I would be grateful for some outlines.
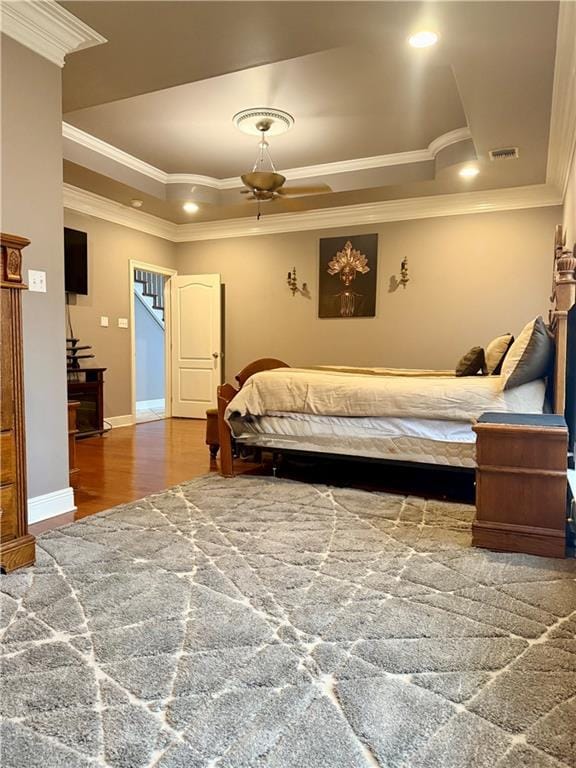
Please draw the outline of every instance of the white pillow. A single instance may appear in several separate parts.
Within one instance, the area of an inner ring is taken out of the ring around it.
[[[488,345],[486,349],[485,354],[487,373],[490,375],[496,375],[500,373],[503,362],[509,349],[514,341],[514,337],[508,333],[495,338]]]
[[[502,375],[505,380],[504,390],[510,389],[540,378],[545,378],[551,371],[554,353],[554,342],[541,316],[526,325],[519,336],[514,342],[504,360],[502,368]]]

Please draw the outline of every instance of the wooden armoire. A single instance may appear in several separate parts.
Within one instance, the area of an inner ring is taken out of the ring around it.
[[[0,381],[1,395],[0,418],[0,567],[5,572],[35,563],[35,538],[28,533],[27,512],[25,433],[24,426],[24,389],[23,382],[21,302],[22,290],[26,288],[22,278],[22,249],[31,242],[25,238],[1,233],[0,314]]]

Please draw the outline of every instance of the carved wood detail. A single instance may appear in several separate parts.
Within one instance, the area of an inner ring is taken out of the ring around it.
[[[21,290],[26,287],[22,282],[22,267],[21,249],[30,243],[26,238],[2,234],[0,240],[1,273],[0,292],[0,306],[2,321],[0,332],[0,355],[2,378],[1,386],[2,398],[0,433],[3,470],[0,482],[1,518],[0,567],[5,571],[33,564],[35,556],[34,537],[28,533],[27,510],[25,436],[24,419],[23,349],[21,309]]]

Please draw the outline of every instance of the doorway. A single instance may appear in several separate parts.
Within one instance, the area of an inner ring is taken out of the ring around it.
[[[177,272],[164,267],[130,260],[130,281],[132,356],[132,413],[134,422],[139,423],[167,418],[171,415],[170,400],[170,375],[169,364],[170,338],[170,294],[169,281]]]

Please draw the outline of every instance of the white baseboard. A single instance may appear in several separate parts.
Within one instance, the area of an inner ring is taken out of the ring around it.
[[[72,487],[68,487],[57,491],[30,498],[27,503],[28,511],[28,523],[31,524],[37,523],[46,519],[70,512],[75,511],[76,507],[74,501],[74,492]]]
[[[107,423],[113,428],[121,427],[130,426],[134,424],[134,418],[132,414],[125,415],[112,417],[105,417],[104,420],[105,424]]]
[[[137,401],[136,404],[137,409],[153,409],[155,408],[162,409],[165,407],[165,398],[151,400]]]

